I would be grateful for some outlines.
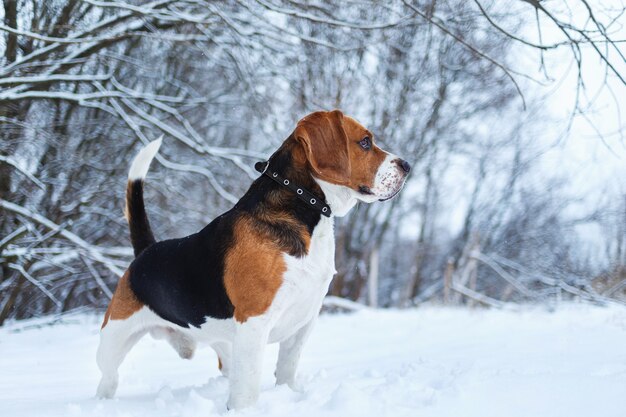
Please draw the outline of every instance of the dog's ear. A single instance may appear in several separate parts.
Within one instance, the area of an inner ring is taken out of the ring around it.
[[[299,121],[294,133],[295,138],[303,147],[309,164],[316,176],[323,180],[337,184],[344,185],[349,184],[351,168],[348,147],[348,139],[344,128],[342,111],[337,110],[329,112],[316,112],[311,114]]]

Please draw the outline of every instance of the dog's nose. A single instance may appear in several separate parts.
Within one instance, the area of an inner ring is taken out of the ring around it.
[[[401,160],[398,160],[398,164],[402,169],[405,173],[409,173],[411,168],[410,164],[407,161],[403,160],[399,159]]]

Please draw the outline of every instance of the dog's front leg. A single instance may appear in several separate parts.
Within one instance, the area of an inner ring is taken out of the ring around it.
[[[269,328],[267,319],[262,317],[252,317],[241,323],[237,323],[232,352],[232,366],[229,376],[230,395],[227,405],[228,409],[240,409],[253,405],[257,400],[259,396],[263,353],[268,340]]]
[[[275,373],[277,385],[286,384],[292,389],[296,389],[295,382],[295,377],[302,349],[317,319],[317,315],[293,335],[280,343],[279,354]]]

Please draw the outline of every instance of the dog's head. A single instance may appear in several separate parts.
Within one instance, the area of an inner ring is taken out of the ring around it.
[[[312,174],[320,185],[329,199],[334,212],[343,212],[338,202],[332,203],[333,197],[346,200],[344,205],[348,205],[346,212],[358,200],[366,202],[383,201],[393,197],[402,189],[410,168],[409,163],[396,156],[383,150],[376,145],[372,133],[352,118],[344,115],[338,110],[328,112],[322,111],[310,114],[298,122],[293,136],[302,146]],[[348,200],[355,200],[350,205]]]

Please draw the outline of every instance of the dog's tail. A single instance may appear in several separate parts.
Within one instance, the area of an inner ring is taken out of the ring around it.
[[[143,197],[143,184],[151,162],[159,150],[162,141],[162,137],[146,145],[136,156],[131,165],[128,176],[128,181],[126,193],[126,203],[125,214],[129,224],[131,241],[136,258],[141,252],[156,242],[146,214]]]

